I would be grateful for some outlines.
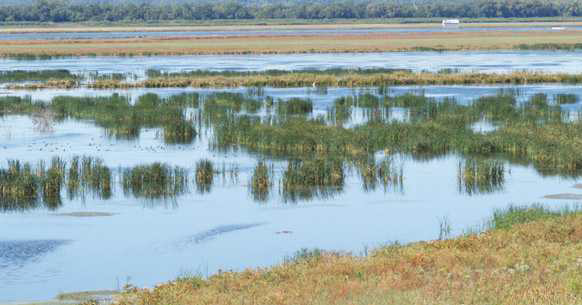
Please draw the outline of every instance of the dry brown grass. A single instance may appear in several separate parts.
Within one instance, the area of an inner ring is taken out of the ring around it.
[[[126,293],[119,301],[118,305],[183,304],[275,304],[279,305],[298,304],[582,304],[582,215],[575,214],[513,226],[509,229],[500,229],[450,240],[417,243],[407,246],[391,246],[380,249],[367,258],[330,254],[324,254],[266,269],[223,273],[213,276],[207,281],[194,278],[184,279],[161,285],[154,289],[135,289]]]
[[[186,87],[199,88],[272,87],[310,87],[314,85],[325,87],[357,87],[395,85],[449,85],[458,84],[462,85],[479,84],[523,84],[546,83],[582,83],[582,75],[578,74],[544,73],[536,72],[488,73],[435,73],[427,72],[417,73],[404,71],[371,73],[364,71],[352,71],[346,70],[341,73],[333,72],[291,72],[278,75],[261,74],[251,75],[202,75],[158,77],[138,82],[127,82],[115,80],[101,80],[88,84],[88,87],[97,89],[152,88]],[[79,82],[72,80],[50,80],[50,81],[26,84],[13,84],[8,86],[9,89],[18,90],[31,90],[49,88],[69,89],[81,86]]]
[[[40,41],[3,41],[0,47],[0,56],[80,56],[85,55],[108,56],[151,55],[252,54],[283,54],[302,53],[407,51],[420,49],[443,50],[484,50],[511,49],[521,45],[529,45],[546,43],[557,44],[570,44],[582,41],[582,31],[542,32],[492,32],[464,33],[377,33],[365,35],[273,36],[189,37],[179,37],[94,40]]]

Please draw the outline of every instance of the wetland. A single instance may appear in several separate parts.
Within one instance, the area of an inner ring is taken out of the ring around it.
[[[137,296],[150,301],[151,287],[159,286],[160,296],[176,287],[222,297],[227,280],[240,283],[251,277],[258,288],[301,270],[325,270],[325,276],[347,275],[354,284],[395,263],[431,269],[432,263],[453,258],[451,250],[472,262],[478,259],[464,252],[484,248],[482,263],[495,260],[497,283],[507,283],[506,273],[519,276],[522,269],[543,266],[529,260],[528,252],[559,260],[555,265],[571,267],[579,219],[567,215],[579,213],[582,196],[582,86],[582,65],[577,22],[560,31],[548,29],[549,23],[499,25],[475,24],[447,30],[435,25],[287,25],[211,27],[124,28],[88,30],[84,28],[1,29],[0,62],[0,304],[44,301],[59,296],[62,302],[80,302],[92,297],[109,303],[110,297],[127,287],[132,294],[117,301],[131,305]],[[449,264],[453,272],[434,283],[464,283],[465,274]],[[562,278],[552,278],[550,286],[566,291],[574,278],[564,273]],[[500,246],[502,255],[519,246],[520,261],[496,256]],[[402,272],[413,277],[397,281],[408,285],[424,275]],[[191,303],[186,293],[183,299],[161,299],[168,303]],[[309,300],[310,294],[299,288],[296,300]],[[542,221],[510,231],[515,223]],[[357,266],[366,273],[353,273],[341,266]],[[556,243],[571,252],[559,256]],[[522,241],[535,238],[543,249]],[[429,285],[430,293],[449,291]],[[390,253],[406,254],[402,260]]]
[[[555,196],[551,194],[576,194],[582,167],[579,155],[579,102],[582,92],[576,85],[539,85],[365,87],[349,88],[282,88],[260,87],[227,89],[149,88],[101,90],[87,88],[22,91],[0,97],[0,159],[0,230],[12,232],[2,253],[7,260],[42,241],[44,250],[16,263],[2,264],[1,295],[8,296],[2,301],[43,300],[64,292],[120,289],[123,283],[147,287],[185,273],[211,275],[223,269],[234,270],[275,264],[301,248],[317,248],[356,252],[390,241],[408,242],[438,238],[440,222],[444,216],[453,224],[452,236],[485,220],[494,209],[535,202],[554,208],[566,207],[579,199],[574,196]],[[92,257],[90,266],[77,260],[73,257]],[[37,292],[33,298],[29,293],[31,288]]]

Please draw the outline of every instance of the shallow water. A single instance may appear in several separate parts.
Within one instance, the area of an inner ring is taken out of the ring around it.
[[[405,69],[416,71],[437,71],[445,69],[451,69],[463,71],[476,71],[486,73],[496,73],[527,70],[533,71],[573,73],[582,73],[582,51],[565,51],[561,52],[543,51],[505,51],[465,52],[403,52],[369,53],[313,54],[269,55],[230,55],[127,57],[82,57],[27,61],[11,59],[0,59],[0,70],[38,70],[65,69],[77,74],[88,74],[92,72],[107,73],[130,73],[139,77],[145,77],[145,70],[156,69],[166,72],[175,72],[199,70],[224,71],[304,70],[311,69],[320,70],[336,68],[349,69],[368,69],[372,68]]]
[[[450,32],[497,32],[501,31],[510,32],[549,31],[554,31],[551,26],[533,25],[514,27],[509,26],[465,27],[430,27],[385,28],[359,29],[303,29],[281,30],[276,29],[266,30],[215,31],[174,31],[152,32],[82,32],[44,33],[4,33],[0,34],[0,40],[80,40],[103,39],[146,38],[183,37],[211,37],[234,36],[304,36],[374,34],[389,33],[427,33]],[[577,31],[582,29],[580,26],[566,26],[567,30],[571,31],[573,30]]]
[[[275,185],[267,202],[255,202],[249,190],[249,181],[254,167],[264,156],[238,151],[226,153],[211,149],[212,130],[199,128],[200,134],[192,144],[166,145],[157,127],[142,128],[137,139],[119,140],[106,136],[104,130],[92,122],[69,119],[53,123],[50,130],[39,130],[30,117],[25,115],[7,115],[0,118],[0,163],[3,168],[7,159],[35,162],[57,155],[67,159],[77,154],[98,157],[117,174],[124,167],[156,162],[185,167],[192,172],[197,161],[208,158],[217,165],[238,165],[238,179],[217,177],[209,193],[188,192],[168,201],[144,200],[125,195],[116,188],[112,199],[102,200],[89,195],[83,200],[64,201],[62,206],[54,211],[38,209],[0,213],[0,302],[48,299],[61,292],[109,289],[116,289],[128,282],[140,286],[150,286],[186,274],[208,275],[223,270],[274,265],[301,248],[318,248],[353,252],[357,254],[391,241],[407,242],[438,238],[439,223],[445,218],[452,224],[454,236],[483,223],[494,209],[513,204],[541,203],[551,207],[565,206],[571,201],[544,198],[547,194],[575,193],[576,178],[543,177],[532,167],[505,163],[507,173],[501,190],[471,196],[459,190],[458,167],[461,157],[452,155],[421,161],[406,155],[393,156],[392,162],[403,170],[404,178],[402,188],[364,190],[361,179],[357,174],[348,173],[342,190],[329,197],[316,197],[308,201],[289,202],[284,200],[279,186]],[[390,94],[421,93],[438,98],[455,98],[465,104],[480,96],[497,94],[501,90],[519,92],[519,100],[525,100],[537,93],[546,93],[552,102],[557,94],[568,93],[582,97],[582,87],[554,85],[512,87],[489,86],[475,87],[454,86],[400,87],[390,88]],[[315,114],[325,114],[337,97],[375,91],[372,89],[329,89],[325,95],[306,88],[277,89],[265,88],[265,94],[277,98],[308,97],[313,100]],[[17,93],[45,100],[58,95],[105,96],[115,92],[137,98],[148,91],[165,96],[193,91],[208,94],[214,90],[167,89],[155,90],[148,89],[104,91],[83,90],[47,90]],[[62,215],[80,212],[96,212],[112,216],[92,217],[75,217]],[[281,177],[286,161],[272,160],[276,177]],[[354,125],[367,119],[364,113],[355,111],[352,117]],[[475,127],[488,132],[487,121]],[[564,107],[573,111],[581,107],[578,103]],[[246,89],[233,89],[226,91],[246,93]]]

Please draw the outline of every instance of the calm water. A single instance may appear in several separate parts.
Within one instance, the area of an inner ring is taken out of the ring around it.
[[[568,52],[532,51],[490,51],[486,52],[403,52],[369,53],[317,54],[266,55],[175,56],[145,57],[89,57],[26,61],[9,59],[0,59],[0,70],[36,70],[65,69],[78,74],[93,72],[106,73],[130,73],[143,77],[147,69],[156,69],[168,72],[190,71],[195,70],[230,71],[300,70],[313,69],[321,70],[334,68],[353,69],[381,68],[394,69],[407,69],[415,71],[438,71],[444,69],[457,69],[463,71],[476,71],[488,73],[496,73],[527,70],[534,71],[574,73],[582,73],[582,51]]]
[[[536,25],[515,27],[507,26],[467,27],[435,27],[431,28],[423,27],[371,29],[321,29],[261,30],[221,31],[175,31],[153,32],[82,32],[76,33],[72,32],[58,33],[6,33],[0,34],[0,40],[64,40],[95,39],[150,38],[173,37],[210,37],[233,36],[279,36],[283,35],[294,36],[341,35],[371,34],[392,33],[424,33],[447,32],[497,32],[501,31],[512,32],[547,31],[554,31],[551,26]],[[582,29],[580,26],[567,26],[567,30],[573,30],[578,31]]]
[[[127,282],[140,286],[151,286],[183,274],[209,275],[221,270],[273,265],[302,248],[319,248],[359,253],[392,241],[406,242],[438,238],[439,223],[446,217],[453,226],[453,235],[483,223],[493,210],[512,204],[544,203],[551,207],[560,207],[571,202],[543,199],[547,194],[574,193],[575,178],[541,177],[532,167],[505,163],[506,171],[504,186],[495,192],[470,196],[459,191],[457,175],[461,157],[453,155],[422,161],[415,160],[406,155],[392,156],[392,162],[402,169],[404,177],[402,188],[363,190],[361,178],[357,174],[347,173],[343,190],[330,198],[316,197],[308,201],[289,202],[284,200],[277,182],[267,202],[255,202],[249,191],[249,181],[254,167],[263,156],[240,151],[224,153],[212,149],[213,129],[198,128],[200,133],[192,144],[167,145],[160,136],[160,129],[155,127],[143,128],[135,140],[119,140],[106,136],[104,129],[89,121],[70,119],[52,124],[50,130],[39,130],[31,117],[24,115],[6,115],[0,118],[0,165],[5,168],[7,158],[35,162],[57,155],[65,159],[78,155],[100,157],[116,173],[127,167],[158,162],[184,167],[192,171],[198,159],[209,159],[216,164],[239,169],[237,178],[217,178],[210,192],[203,194],[191,192],[168,201],[144,200],[125,195],[116,188],[112,199],[102,200],[88,196],[83,200],[65,201],[58,210],[38,209],[0,213],[0,302],[48,299],[61,292],[118,288]],[[497,94],[501,90],[519,92],[519,100],[525,100],[537,93],[546,93],[552,102],[558,94],[570,93],[582,97],[581,86],[546,86],[498,87],[494,86],[400,87],[391,88],[390,94],[420,93],[437,98],[455,98],[461,103],[467,103],[480,96]],[[314,101],[314,115],[325,114],[337,97],[374,91],[363,89],[330,89],[324,94],[301,88],[289,89],[266,89],[265,94],[275,98],[308,97]],[[212,90],[167,89],[159,90],[138,89],[126,91],[52,90],[17,93],[41,100],[48,100],[57,95],[106,96],[116,92],[136,98],[152,91],[164,97],[189,91],[210,94]],[[107,217],[72,217],[65,214],[75,212],[98,212],[114,214]],[[286,166],[285,160],[268,160],[273,164],[275,176],[280,177]],[[354,125],[368,119],[363,112],[354,111],[351,118]],[[485,132],[491,127],[484,122],[475,127]],[[580,108],[579,103],[567,106],[573,111]],[[404,110],[393,118],[407,117]],[[246,93],[243,89],[228,91]],[[384,158],[379,152],[375,158]]]

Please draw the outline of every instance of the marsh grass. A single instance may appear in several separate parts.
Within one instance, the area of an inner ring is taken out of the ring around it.
[[[374,191],[376,190],[378,186],[382,186],[385,192],[390,191],[400,192],[400,193],[404,192],[404,179],[403,168],[395,166],[393,161],[389,159],[385,159],[379,162],[376,162],[372,160],[365,162],[361,161],[356,163],[356,166],[362,181],[362,187],[365,192]]]
[[[483,194],[496,192],[503,190],[505,181],[505,166],[503,162],[492,160],[478,160],[470,159],[459,162],[458,171],[458,178],[459,192],[470,195]]]
[[[582,206],[578,205],[573,205],[560,208],[552,208],[539,204],[535,204],[530,206],[521,206],[511,205],[508,207],[503,209],[499,209],[494,212],[488,224],[490,229],[511,229],[513,226],[526,223],[553,218],[565,217],[565,216],[578,214],[582,213]]]
[[[149,200],[160,199],[173,199],[180,195],[187,193],[189,189],[188,184],[188,177],[186,169],[178,167],[172,167],[168,165],[160,163],[156,163],[149,165],[137,166],[133,168],[123,170],[122,177],[122,182],[123,190],[126,195],[130,194],[137,198],[144,198]]]
[[[41,82],[26,84],[10,84],[9,88],[15,90],[21,89],[28,90],[47,88],[70,88],[85,86],[95,89],[161,88],[236,88],[240,87],[253,88],[276,87],[274,88],[305,87],[310,88],[311,92],[317,94],[325,94],[329,88],[336,87],[371,87],[386,88],[390,86],[407,85],[460,85],[483,84],[515,84],[558,83],[576,84],[582,82],[582,75],[578,74],[532,72],[522,71],[503,73],[482,73],[455,71],[439,72],[380,69],[335,69],[331,70],[281,71],[251,72],[247,73],[235,72],[218,72],[202,71],[164,74],[160,73],[150,73],[150,78],[139,81],[129,75],[124,76],[131,81],[126,81],[122,76],[118,77],[113,76],[97,78],[89,78],[87,82],[79,82],[66,79],[52,79]]]
[[[556,96],[556,102],[561,105],[566,104],[576,104],[578,101],[578,96],[574,94],[559,94],[557,95]]]
[[[63,187],[66,188],[69,199],[74,199],[80,197],[84,198],[85,193],[89,192],[103,199],[109,199],[111,195],[111,171],[103,165],[101,160],[88,157],[74,157],[70,163],[55,156],[48,165],[42,160],[35,165],[14,160],[9,160],[7,169],[0,169],[0,202],[3,211],[32,209],[42,207],[52,210],[59,208],[62,204],[62,197]]]
[[[81,78],[78,76],[73,74],[68,70],[61,69],[57,70],[40,70],[36,71],[18,70],[0,71],[0,83],[22,82],[33,81],[63,80],[78,80]]]
[[[354,168],[359,175],[364,191],[374,191],[381,187],[386,191],[402,192],[404,188],[402,169],[387,161],[376,162],[374,156],[380,151],[389,157],[398,154],[409,156],[415,161],[424,161],[454,154],[465,160],[459,164],[458,180],[460,193],[475,195],[497,192],[503,189],[506,162],[534,167],[540,174],[579,177],[582,172],[582,159],[577,152],[582,149],[580,121],[570,117],[567,108],[551,102],[553,96],[537,94],[525,100],[520,99],[519,92],[505,90],[496,95],[480,97],[469,103],[462,104],[451,98],[436,99],[419,94],[391,95],[378,95],[368,90],[337,98],[326,116],[313,115],[313,102],[304,99],[276,100],[268,96],[224,92],[205,94],[192,93],[166,97],[150,94],[140,96],[134,104],[125,97],[117,95],[95,98],[78,98],[58,97],[49,102],[33,101],[29,98],[0,97],[0,114],[29,114],[49,110],[57,121],[67,118],[90,119],[117,138],[136,139],[141,128],[165,127],[164,140],[167,144],[191,143],[197,134],[194,125],[204,131],[209,141],[211,151],[229,154],[240,150],[266,159],[289,160],[280,177],[269,175],[269,183],[280,183],[279,192],[284,201],[294,202],[316,198],[331,198],[343,189],[343,178]],[[216,176],[234,181],[238,179],[238,172],[235,168],[215,165],[209,162],[196,164],[194,182],[199,193],[209,192]],[[273,196],[265,196],[264,182],[251,186],[249,192],[254,198],[263,200]],[[495,126],[494,130],[484,133],[474,131],[472,126],[481,119]],[[405,112],[405,118],[395,121],[390,114],[396,110]],[[365,118],[356,124],[345,125],[357,113]]]
[[[343,191],[345,176],[344,169],[344,165],[340,160],[326,159],[316,159],[314,160],[292,160],[288,162],[288,166],[281,180],[281,185],[282,199],[286,202],[294,202],[311,200],[315,198],[322,199],[332,198]]]
[[[22,114],[41,113],[45,111],[50,111],[53,120],[59,122],[66,119],[91,120],[97,125],[105,129],[107,135],[114,138],[131,140],[139,137],[140,131],[144,128],[162,128],[166,144],[188,143],[192,142],[197,133],[193,126],[193,122],[186,117],[185,109],[198,107],[199,95],[195,93],[186,93],[163,98],[155,94],[146,94],[139,97],[134,105],[128,97],[117,94],[105,97],[83,97],[57,96],[49,102],[34,101],[29,97],[0,97],[0,114]]]
[[[264,161],[260,161],[256,166],[253,171],[251,178],[250,186],[251,190],[251,194],[254,200],[258,202],[263,202],[268,201],[270,193],[274,183],[273,184],[274,169],[272,165],[268,166]]]
[[[581,148],[580,120],[568,120],[568,112],[548,102],[548,96],[539,94],[524,102],[518,102],[516,95],[503,92],[498,95],[479,98],[467,105],[460,104],[454,99],[439,100],[421,95],[384,96],[378,97],[367,96],[338,98],[325,118],[303,117],[297,116],[274,120],[264,120],[251,116],[223,116],[221,122],[215,126],[214,148],[220,150],[242,147],[250,151],[270,156],[288,158],[319,158],[331,155],[348,160],[367,158],[378,151],[409,154],[416,159],[424,159],[458,153],[467,158],[474,156],[500,158],[523,164],[531,164],[543,175],[579,176],[582,170],[582,160],[576,152]],[[368,120],[351,128],[343,127],[357,107],[366,111]],[[482,133],[474,131],[471,126],[482,119],[497,127],[490,132]],[[391,119],[390,114],[393,109],[406,109],[406,120],[398,121]]]
[[[290,115],[304,115],[312,113],[313,109],[313,103],[311,100],[298,98],[293,98],[284,101],[282,100],[277,103],[277,114],[282,117]]]
[[[203,194],[208,193],[211,191],[214,181],[214,177],[215,173],[214,166],[212,162],[208,160],[201,160],[196,163],[195,174],[196,189],[198,193]]]

